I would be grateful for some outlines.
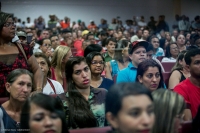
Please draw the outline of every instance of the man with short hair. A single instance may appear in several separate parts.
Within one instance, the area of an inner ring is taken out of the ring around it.
[[[88,33],[86,39],[87,41],[88,39],[91,43],[92,44],[96,44],[95,38],[94,34],[90,33]]]
[[[41,33],[40,35],[40,39],[48,39],[50,35],[48,30],[44,29]]]
[[[180,83],[176,86],[175,85],[174,91],[183,96],[187,105],[188,108],[184,111],[185,117],[187,120],[191,120],[191,113],[193,119],[196,115],[198,110],[198,108],[200,105],[200,49],[191,49],[193,50],[189,50],[185,55],[184,58],[186,65],[190,72],[191,76]]]
[[[106,40],[106,45],[105,43],[107,50],[108,51],[103,54],[105,61],[106,62],[108,62],[112,60],[113,58],[114,60],[115,50],[116,44],[117,42],[115,38],[110,38]]]
[[[70,30],[66,29],[64,29],[63,31],[62,29],[62,34],[61,34],[63,39],[60,43],[60,45],[69,46],[69,48],[72,44],[72,34]]]
[[[135,82],[136,80],[137,70],[138,64],[145,60],[147,58],[147,54],[146,51],[148,47],[149,43],[147,41],[143,41],[140,40],[136,41],[129,45],[129,57],[131,61],[128,66],[128,67],[122,70],[118,73],[117,79],[117,83],[124,82]]]
[[[131,39],[131,43],[138,40],[142,38],[142,29],[141,31],[140,29],[136,31],[136,35],[132,36]]]
[[[60,45],[60,43],[59,39],[57,35],[53,35],[50,37],[51,43],[51,45],[54,50]]]
[[[25,23],[25,27],[28,28],[33,28],[34,27],[34,23],[32,21],[31,23],[30,17],[27,17],[27,22]]]
[[[152,36],[150,40],[150,42],[153,46],[154,50],[153,51],[153,57],[155,58],[161,56],[165,56],[164,50],[160,47],[160,45],[158,37],[154,36]]]
[[[145,29],[143,29],[142,32],[142,40],[148,41],[147,40],[149,36],[149,30]]]

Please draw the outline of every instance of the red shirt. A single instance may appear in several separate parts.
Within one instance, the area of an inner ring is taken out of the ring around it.
[[[68,28],[69,26],[70,28],[70,23],[66,23],[63,21],[64,22],[60,22],[61,27],[64,29]]]
[[[174,91],[176,92],[184,97],[185,101],[190,107],[190,108],[192,115],[193,119],[195,117],[198,110],[198,108],[200,104],[200,88],[199,88],[193,84],[191,82],[189,78],[187,78],[187,79],[183,81],[176,86],[175,85]]]
[[[77,50],[77,52],[82,51],[82,41],[80,40],[76,40],[74,43],[74,48],[78,49]]]
[[[84,51],[82,50],[80,51],[78,51],[76,55],[76,56],[80,56],[84,57]]]
[[[61,40],[60,45],[68,46],[66,42],[62,41]]]

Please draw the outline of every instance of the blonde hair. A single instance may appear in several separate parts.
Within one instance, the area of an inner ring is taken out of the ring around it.
[[[63,59],[71,49],[69,49],[71,48],[67,46],[63,46],[61,45],[57,47],[54,52],[51,62],[51,64],[53,68],[57,68],[59,76],[60,75],[63,79],[62,72],[61,68],[62,66],[62,61]]]
[[[154,101],[154,107],[156,119],[152,132],[153,133],[174,133],[174,127],[175,123],[174,118],[178,116],[176,115],[181,115],[183,112],[185,108],[185,105],[184,98],[180,95],[176,93],[169,90],[159,89],[152,93]]]

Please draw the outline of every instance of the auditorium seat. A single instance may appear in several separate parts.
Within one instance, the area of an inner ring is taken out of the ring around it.
[[[75,48],[71,48],[72,55],[75,56],[76,56],[77,52],[77,49]]]
[[[9,97],[2,97],[4,98],[0,98],[0,105],[1,105],[8,100],[9,100]]]
[[[161,62],[164,57],[165,56],[161,56],[157,57],[157,59]]]
[[[182,126],[182,127],[179,131],[179,133],[192,133],[192,122],[190,121],[185,121],[181,124]]]
[[[70,133],[106,133],[111,130],[111,127],[107,126],[109,127],[95,128],[87,128],[79,129],[69,130]]]
[[[168,84],[171,73],[172,72],[164,72],[162,73],[164,82],[167,88],[168,88]]]
[[[162,65],[166,73],[167,72],[171,72],[171,70],[175,64],[174,62],[161,62]]]

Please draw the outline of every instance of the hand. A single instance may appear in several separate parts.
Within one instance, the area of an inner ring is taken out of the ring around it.
[[[35,37],[33,35],[31,43],[29,44],[32,49],[35,45]]]

